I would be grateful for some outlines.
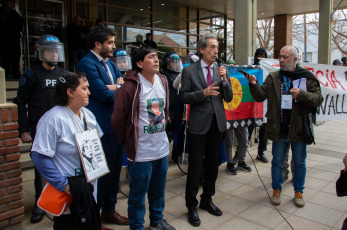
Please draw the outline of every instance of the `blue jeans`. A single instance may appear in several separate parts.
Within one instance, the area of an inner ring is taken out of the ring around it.
[[[272,176],[272,189],[278,189],[282,190],[283,178],[283,164],[285,160],[286,152],[288,144],[290,144],[292,149],[292,156],[294,163],[295,167],[294,176],[294,190],[297,191],[303,192],[305,182],[306,172],[306,162],[305,162],[307,154],[306,147],[306,142],[286,142],[288,136],[281,135],[278,142],[273,142],[272,151],[272,155],[273,155],[271,172]]]
[[[128,216],[131,230],[144,229],[144,216],[146,211],[145,206],[145,196],[148,191],[148,195],[150,218],[151,223],[159,223],[163,218],[163,212],[165,205],[165,194],[166,178],[168,167],[168,156],[158,160],[145,162],[137,162],[129,161],[128,167],[130,178],[130,189],[128,201]]]

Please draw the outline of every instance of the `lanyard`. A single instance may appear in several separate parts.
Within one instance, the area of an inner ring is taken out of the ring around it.
[[[286,92],[289,92],[290,85],[291,83],[291,78],[287,83],[287,80],[285,76],[283,74],[284,83]]]
[[[66,108],[70,114],[70,115],[73,119],[77,125],[81,132],[83,131],[78,123],[74,117],[73,113],[70,108],[69,109],[66,105]],[[86,120],[86,117],[84,112],[81,108],[81,110],[83,114],[84,125],[84,129],[85,131],[89,129],[90,131],[90,128]]]

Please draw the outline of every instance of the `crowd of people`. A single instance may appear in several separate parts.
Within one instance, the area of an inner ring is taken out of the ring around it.
[[[249,172],[253,169],[246,164],[246,153],[254,127],[227,128],[226,117],[223,101],[230,102],[233,98],[232,84],[226,66],[217,64],[219,47],[217,37],[213,34],[204,34],[198,41],[196,54],[189,54],[183,67],[180,55],[170,52],[165,54],[161,68],[156,46],[149,33],[143,46],[133,51],[131,57],[126,49],[116,49],[115,43],[116,33],[108,27],[101,25],[82,30],[83,21],[77,16],[68,29],[79,39],[69,45],[69,67],[69,71],[59,67],[57,63],[65,61],[63,43],[53,35],[42,35],[37,42],[38,57],[40,62],[24,73],[19,82],[18,94],[14,102],[18,105],[20,137],[23,143],[33,143],[31,154],[35,167],[35,206],[32,212],[31,223],[41,222],[45,212],[37,204],[46,182],[58,190],[72,196],[73,200],[70,206],[62,215],[54,217],[54,229],[107,229],[102,223],[129,225],[130,229],[144,229],[147,197],[148,196],[150,229],[176,229],[164,219],[166,176],[169,164],[170,142],[184,139],[189,153],[185,198],[185,202],[188,213],[187,220],[193,227],[201,224],[197,206],[215,216],[222,216],[224,212],[213,203],[216,181],[221,160],[220,150],[225,141],[226,171],[235,176],[238,170]],[[280,70],[269,74],[261,86],[254,75],[245,74],[253,99],[258,102],[268,101],[267,105],[266,122],[260,127],[257,159],[264,163],[270,162],[265,155],[268,139],[272,140],[272,153],[271,170],[273,194],[271,200],[274,205],[280,205],[283,180],[289,177],[283,173],[290,146],[292,153],[294,202],[297,207],[305,207],[303,195],[305,186],[307,145],[302,114],[312,114],[323,100],[319,83],[313,74],[299,65],[297,48],[287,45],[281,49],[279,59]],[[128,161],[129,179],[128,215],[117,213],[117,194],[119,190],[120,174],[124,153]],[[93,143],[94,139],[100,139],[108,173],[98,174],[102,167],[101,158],[96,156]],[[81,144],[77,141],[76,133],[88,132],[93,129],[98,133],[93,140],[83,140]],[[262,47],[255,52],[254,65],[259,65],[260,60],[267,57],[267,51]],[[182,146],[173,145],[172,158],[176,162],[178,155],[182,153]],[[239,142],[233,158],[232,151],[234,132]],[[304,79],[306,83],[305,89],[295,86],[294,82]],[[86,175],[92,173],[97,175],[97,180],[88,181]],[[187,124],[186,137],[182,132],[182,118]],[[200,184],[203,190],[199,201],[197,197]],[[189,103],[189,120],[184,108]],[[83,43],[88,47],[88,53],[84,53]],[[78,73],[73,73],[76,61]],[[236,64],[232,59],[227,64]]]

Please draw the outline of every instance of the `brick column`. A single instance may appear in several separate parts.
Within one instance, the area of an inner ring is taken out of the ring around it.
[[[17,119],[18,121],[17,105],[10,103],[0,104],[0,181],[0,229],[6,228],[7,229],[22,229],[21,225],[21,221],[25,218],[24,211],[22,179],[22,175],[19,148],[18,128]]]
[[[292,30],[293,32],[292,16],[288,15],[275,15],[274,20],[275,18],[274,27],[274,57],[276,60],[279,56],[281,48],[287,45],[292,45]]]

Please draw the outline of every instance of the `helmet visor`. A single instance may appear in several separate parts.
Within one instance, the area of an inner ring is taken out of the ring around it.
[[[182,71],[183,70],[182,61],[179,59],[174,59],[170,58],[168,64],[168,69],[174,72],[178,72],[178,73]]]
[[[127,71],[127,70],[132,68],[131,58],[128,56],[117,56],[113,58],[114,61],[116,65],[121,72],[123,72]]]
[[[39,55],[39,59],[44,62],[50,63],[65,62],[64,47],[62,43],[57,43],[59,44],[48,44],[38,45],[37,50],[38,48]]]

